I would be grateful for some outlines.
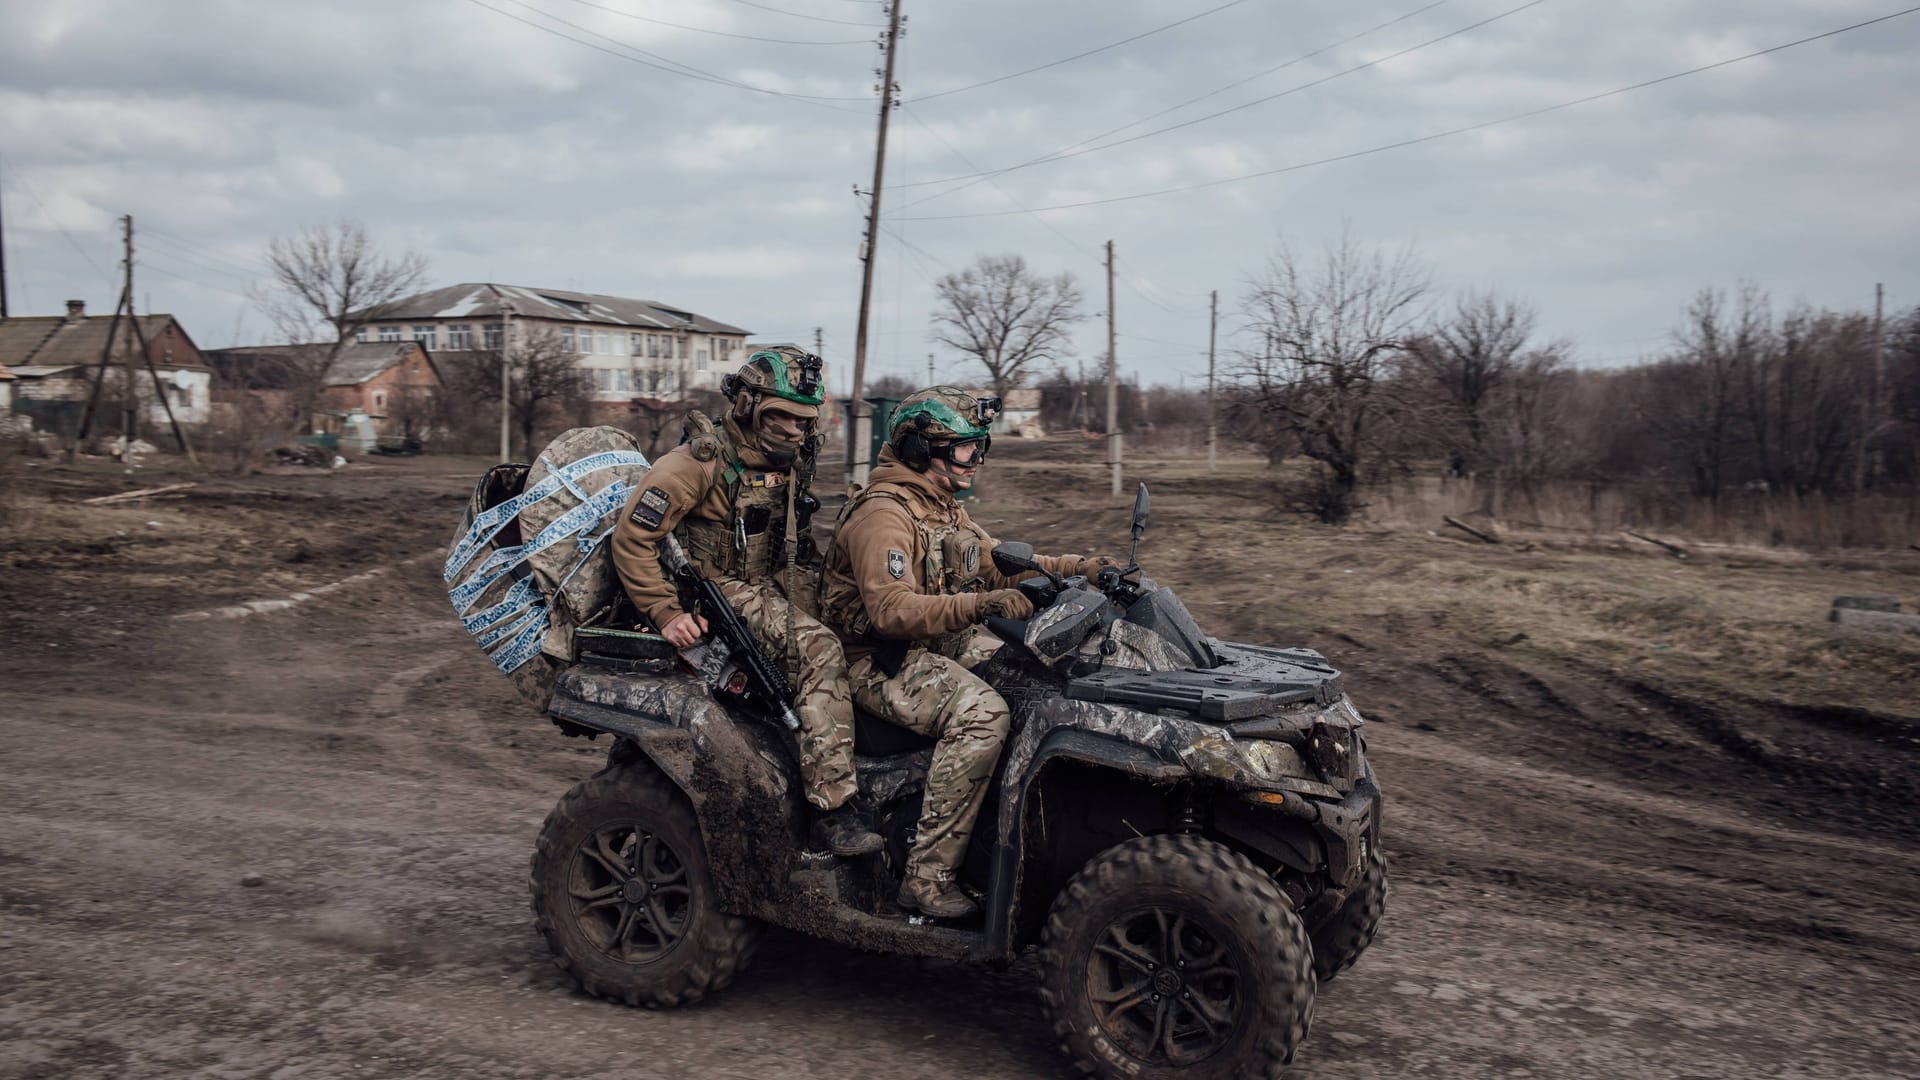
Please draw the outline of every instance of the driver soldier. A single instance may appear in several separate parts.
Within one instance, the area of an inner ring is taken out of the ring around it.
[[[817,573],[809,523],[816,502],[807,491],[817,444],[812,430],[824,398],[820,358],[788,345],[756,351],[741,368],[721,381],[731,406],[719,426],[697,411],[689,414],[687,439],[657,461],[619,519],[611,546],[614,564],[632,602],[676,649],[691,647],[708,628],[705,619],[684,610],[659,561],[658,540],[674,531],[693,565],[716,584],[770,657],[783,664],[796,685],[801,773],[806,800],[821,814],[814,828],[815,841],[839,857],[874,854],[884,845],[854,805],[853,717],[843,650],[835,635],[804,610]]]
[[[888,437],[868,486],[852,494],[826,560],[822,582],[821,617],[844,641],[853,698],[858,706],[887,721],[937,739],[927,778],[924,805],[898,897],[899,906],[943,918],[961,918],[977,908],[954,881],[1010,724],[1006,700],[970,670],[989,658],[1003,643],[978,624],[989,615],[1022,620],[1033,613],[1032,603],[987,558],[997,542],[971,520],[955,495],[970,488],[990,446],[989,425],[1001,406],[998,398],[977,398],[953,386],[935,386],[905,398],[893,414]],[[1091,574],[1112,560],[1044,555],[1036,561],[1052,573]]]

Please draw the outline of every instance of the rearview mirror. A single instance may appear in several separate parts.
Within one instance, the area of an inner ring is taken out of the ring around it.
[[[1131,531],[1133,538],[1137,541],[1144,531],[1148,522],[1150,503],[1147,485],[1142,481],[1138,486],[1132,514]]]
[[[1001,574],[1011,577],[1020,572],[1040,572],[1041,568],[1035,561],[1035,555],[1031,543],[1007,541],[998,544],[991,553],[992,561]]]

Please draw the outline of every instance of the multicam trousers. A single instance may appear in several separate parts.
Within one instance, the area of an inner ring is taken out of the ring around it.
[[[936,881],[950,882],[962,861],[998,757],[1009,731],[1010,711],[1003,697],[967,669],[985,660],[1001,643],[983,631],[977,634],[963,633],[935,644],[941,653],[917,646],[909,650],[899,672],[889,678],[870,656],[854,661],[847,671],[855,703],[876,716],[937,740],[928,775],[916,842],[907,860],[906,874]]]
[[[853,707],[847,680],[847,665],[839,639],[820,622],[797,607],[791,609],[792,647],[787,646],[790,605],[772,582],[748,583],[734,578],[720,578],[717,583],[730,605],[738,611],[769,656],[782,663],[797,689],[795,711],[802,726],[798,734],[801,773],[807,801],[820,810],[836,809],[856,792],[853,734]]]

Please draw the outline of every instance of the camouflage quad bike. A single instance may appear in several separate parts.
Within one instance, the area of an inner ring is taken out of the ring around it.
[[[1131,567],[1106,569],[1092,582],[1040,572],[1027,544],[1002,543],[992,556],[1036,603],[1032,619],[988,623],[1009,644],[977,670],[1013,707],[1013,726],[960,879],[981,897],[985,917],[965,926],[908,916],[891,904],[919,811],[931,742],[863,715],[857,731],[859,785],[889,846],[869,859],[839,860],[809,852],[793,738],[775,722],[680,671],[656,638],[580,630],[580,661],[560,675],[548,711],[565,732],[615,736],[607,767],[566,794],[545,824],[532,864],[533,909],[559,964],[590,992],[633,1005],[685,1005],[725,986],[747,965],[766,922],[867,950],[1005,964],[1037,942],[1043,1012],[1079,1069],[1109,1077],[1269,1077],[1281,1072],[1308,1029],[1317,984],[1350,966],[1371,941],[1386,899],[1379,790],[1364,754],[1360,715],[1319,653],[1217,642],[1204,636],[1179,600]],[[1143,485],[1133,515],[1136,548],[1148,511]]]

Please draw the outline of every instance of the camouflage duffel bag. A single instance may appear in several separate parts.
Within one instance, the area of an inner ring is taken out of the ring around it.
[[[651,466],[633,438],[615,427],[571,429],[552,441],[533,463],[494,466],[480,481],[470,499],[462,529],[448,553],[443,575],[453,607],[469,634],[527,698],[544,709],[558,673],[572,660],[573,633],[610,613],[621,586],[606,548],[622,508]]]

